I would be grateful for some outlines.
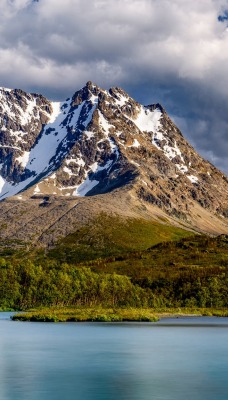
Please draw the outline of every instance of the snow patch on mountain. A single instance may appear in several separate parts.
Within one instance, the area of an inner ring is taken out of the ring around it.
[[[134,147],[140,147],[140,144],[137,139],[134,139],[133,144],[128,146],[129,148]]]
[[[30,152],[26,151],[22,154],[22,156],[17,157],[15,160],[19,162],[22,166],[23,167],[25,168],[28,162],[29,158]]]
[[[36,185],[33,193],[36,194],[40,193],[41,191],[39,187],[39,185]]]
[[[0,87],[0,91],[7,92],[9,92],[13,90],[13,89],[2,87]]]
[[[89,131],[85,131],[84,133],[86,136],[89,141],[92,137],[96,136],[95,135],[94,132]]]
[[[90,180],[88,176],[83,183],[77,187],[75,191],[73,193],[74,196],[80,196],[80,197],[84,196],[98,184],[99,184],[99,181],[94,180]]]
[[[30,100],[26,99],[27,105],[27,107],[25,111],[24,112],[21,108],[17,107],[19,112],[21,113],[20,118],[22,126],[29,124],[29,123],[33,117],[34,118],[39,119],[39,114],[36,115],[34,112],[34,108],[36,107],[36,99],[34,98]]]
[[[76,175],[72,173],[71,169],[65,166],[63,167],[63,171],[69,175],[69,176]]]
[[[179,156],[180,157],[182,162],[184,163],[184,158],[183,160],[182,154],[175,141],[174,146],[167,145],[169,144],[164,145],[163,150],[166,156],[171,160],[177,156]],[[166,140],[166,143],[168,143],[167,139],[164,137],[163,136],[163,140]]]
[[[6,148],[18,150],[21,150],[19,147],[6,145],[0,145],[0,148]]]
[[[98,102],[98,96],[96,96],[93,94],[91,94],[90,100],[92,104],[97,104]]]
[[[1,177],[1,199],[7,197],[12,196],[26,188],[34,180],[37,175],[46,171],[49,172],[48,168],[51,159],[56,153],[59,142],[65,138],[67,134],[67,129],[62,123],[66,116],[62,111],[61,107],[62,103],[56,102],[51,103],[53,111],[50,117],[49,122],[45,127],[44,131],[37,143],[30,151],[23,151],[21,156],[16,157],[15,160],[25,169],[32,172],[32,176],[20,182],[15,184],[12,182],[7,181]],[[34,109],[36,105],[36,99],[30,100],[26,99],[27,107],[23,117],[21,117],[22,109],[20,111],[20,115],[21,123],[25,125],[30,121],[33,116]],[[15,114],[11,110],[10,106],[6,104],[5,107],[11,118],[15,118]],[[14,146],[8,146],[0,145],[0,147],[4,148],[6,147],[21,151],[20,147]],[[22,139],[17,137],[17,141]],[[23,132],[18,132],[22,135],[23,135]],[[68,110],[70,106],[68,103]],[[15,136],[16,132],[13,132]],[[39,118],[38,114],[37,118]]]
[[[111,125],[104,116],[101,112],[102,111],[98,110],[100,126],[102,127],[107,137],[109,135],[110,131],[111,128],[115,128],[114,125]]]
[[[110,148],[110,158],[103,164],[96,161],[89,165],[84,172],[84,178],[82,182],[78,185],[65,187],[66,188],[58,188],[63,191],[74,189],[73,190],[72,196],[84,196],[92,189],[99,184],[99,181],[95,178],[97,173],[105,170],[109,172],[113,165],[119,158],[119,149],[117,144],[112,136],[110,136],[110,129],[115,127],[109,123],[100,110],[98,110],[99,126],[103,130],[104,134],[104,138],[97,142],[97,144],[103,143],[108,140]],[[63,166],[63,171],[69,175],[73,175],[72,172],[68,166],[72,163],[76,163],[80,167],[85,167],[85,162],[82,157],[74,158],[70,158],[65,160],[67,166]],[[91,112],[88,113],[89,117],[87,117],[84,124],[87,125],[90,120],[96,107],[96,102],[94,97],[95,102]],[[90,140],[95,136],[94,132],[89,131],[85,130],[84,135],[86,136],[86,140]],[[101,151],[99,147],[97,151]]]
[[[55,122],[59,115],[59,113],[60,115],[62,111],[61,109],[62,103],[60,102],[51,102],[52,110],[53,110],[49,120],[49,124],[51,124]]]
[[[141,106],[138,114],[136,118],[131,118],[131,119],[139,129],[143,132],[157,132],[161,126],[160,121],[162,114],[160,110],[156,109],[154,111],[150,111],[147,107]]]
[[[14,184],[12,182],[8,182],[3,178],[1,176],[1,191],[0,198],[1,200],[7,197],[13,196],[14,195],[25,189],[34,179],[34,177],[32,176],[24,181]],[[4,183],[2,181],[3,179]]]
[[[16,142],[26,143],[26,142],[23,138],[23,136],[27,135],[27,132],[23,131],[22,130],[18,131],[9,130],[10,136],[13,137],[15,142],[18,143]],[[6,130],[5,126],[4,128],[3,126],[4,129],[1,130]]]
[[[119,106],[121,107],[124,106],[129,99],[127,96],[120,94],[119,93],[117,97],[119,98],[115,98],[115,103]]]
[[[198,182],[198,178],[196,176],[192,175],[187,175],[187,178],[193,183],[197,183]]]
[[[4,186],[5,182],[5,181],[0,174],[0,192],[1,192]]]
[[[188,172],[188,168],[185,164],[185,162],[181,152],[176,143],[176,140],[173,146],[170,143],[168,139],[165,135],[166,132],[161,130],[162,129],[161,122],[162,112],[158,109],[151,111],[146,107],[141,106],[138,114],[135,119],[131,119],[140,130],[144,132],[152,133],[152,144],[156,146],[160,150],[161,150],[168,159],[171,160],[178,156],[180,157],[181,163],[175,163],[176,167],[180,170],[180,172],[184,173]]]
[[[26,166],[29,170],[34,172],[36,175],[48,170],[48,167],[50,163],[51,158],[55,156],[59,143],[63,141],[67,134],[67,129],[62,123],[65,118],[61,113],[59,113],[53,123],[47,124],[43,133],[35,147],[31,150],[28,162]]]
[[[185,163],[183,156],[180,150],[177,145],[176,141],[174,141],[174,145],[170,145],[170,139],[164,135],[166,132],[162,133],[161,131],[158,131],[153,134],[152,142],[159,150],[163,151],[164,155],[170,160],[172,160],[178,156],[181,161],[181,163],[175,163],[176,168],[183,174],[187,173],[189,169]],[[165,142],[166,144],[163,143]]]
[[[188,167],[186,165],[182,164],[175,164],[175,165],[179,170],[179,171],[183,173],[183,174],[188,172]]]

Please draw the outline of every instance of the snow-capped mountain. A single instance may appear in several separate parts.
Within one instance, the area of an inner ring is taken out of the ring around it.
[[[0,200],[15,195],[18,200],[34,196],[50,195],[74,197],[89,196],[111,192],[115,189],[126,188],[143,203],[158,207],[170,215],[186,221],[191,220],[191,213],[196,206],[215,214],[220,218],[226,218],[228,214],[227,196],[228,192],[227,178],[207,161],[203,160],[187,142],[160,104],[145,106],[139,104],[120,88],[111,88],[108,92],[89,82],[84,87],[63,103],[52,102],[40,95],[26,93],[20,90],[0,89]]]

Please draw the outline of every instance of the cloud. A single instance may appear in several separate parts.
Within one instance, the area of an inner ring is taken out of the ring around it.
[[[88,2],[81,0],[2,0],[0,20],[0,85],[10,87],[20,87],[29,91],[39,91],[51,98],[64,98],[82,86],[89,79],[104,87],[121,86],[137,98],[145,103],[160,101],[174,117],[188,138],[202,154],[224,170],[228,170],[226,156],[227,152],[228,120],[227,114],[228,86],[228,39],[227,20],[228,0],[129,0],[92,0]]]

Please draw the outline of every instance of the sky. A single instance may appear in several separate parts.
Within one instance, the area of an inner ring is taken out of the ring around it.
[[[0,27],[0,86],[11,88],[20,88],[26,91],[42,93],[51,100],[64,100],[86,84],[89,80],[106,89],[115,86],[122,87],[131,96],[143,104],[161,103],[187,139],[201,155],[228,174],[228,0],[63,0],[1,0]]]

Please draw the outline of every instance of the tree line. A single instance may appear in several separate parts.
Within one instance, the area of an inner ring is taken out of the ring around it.
[[[13,262],[0,257],[0,308],[4,309],[9,308],[23,310],[47,306],[92,306],[101,305],[107,307],[173,307],[228,307],[228,276],[224,269],[217,271],[215,275],[202,274],[202,270],[173,271],[173,269],[167,269],[165,275],[152,279],[145,276],[143,279],[133,279],[128,276],[115,273],[93,272],[92,268],[58,263],[57,261],[47,260],[41,265],[30,260]]]

